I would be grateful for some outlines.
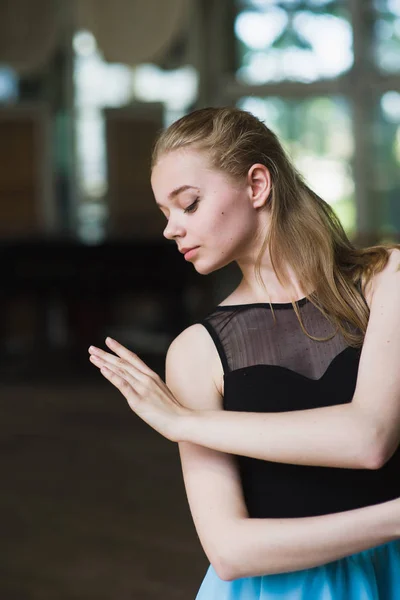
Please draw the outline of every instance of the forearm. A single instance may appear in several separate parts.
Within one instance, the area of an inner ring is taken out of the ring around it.
[[[396,499],[381,504],[339,513],[315,517],[288,519],[239,519],[229,532],[229,547],[226,552],[227,579],[231,579],[288,572],[315,567],[393,540],[400,538],[400,500]]]
[[[193,411],[185,417],[180,426],[180,441],[187,441],[219,451],[265,460],[292,464],[346,468],[374,468],[375,444],[374,430],[366,418],[362,417],[350,403],[307,410],[276,413],[263,413],[235,412],[218,410],[212,411]]]

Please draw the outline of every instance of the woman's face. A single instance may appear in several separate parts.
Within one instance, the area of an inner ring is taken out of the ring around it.
[[[260,226],[260,214],[254,205],[253,190],[247,181],[238,184],[221,172],[210,168],[206,154],[192,149],[179,149],[163,155],[152,169],[151,184],[156,201],[168,222],[163,234],[168,239],[175,240],[179,249],[198,247],[195,251],[187,255],[186,259],[193,263],[197,271],[202,274],[210,273],[234,261],[241,262],[251,260]]]

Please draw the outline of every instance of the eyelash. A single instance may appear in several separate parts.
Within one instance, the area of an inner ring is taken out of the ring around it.
[[[194,202],[185,209],[184,208],[184,213],[191,213],[195,212],[195,210],[200,199],[198,196]],[[168,218],[166,216],[166,218],[168,222]]]
[[[185,209],[184,208],[184,213],[193,213],[196,208],[199,201],[199,198],[196,198],[196,199],[190,206]]]

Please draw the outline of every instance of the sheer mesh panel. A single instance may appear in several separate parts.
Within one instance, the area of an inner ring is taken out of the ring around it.
[[[312,379],[320,379],[334,358],[349,346],[341,333],[336,333],[331,340],[323,342],[314,341],[304,334],[291,304],[274,304],[275,322],[269,304],[253,304],[217,307],[203,322],[207,327],[216,344],[225,373],[254,365],[265,364],[282,366]],[[319,338],[330,336],[335,332],[334,327],[308,299],[304,298],[298,302],[299,309],[306,332]]]

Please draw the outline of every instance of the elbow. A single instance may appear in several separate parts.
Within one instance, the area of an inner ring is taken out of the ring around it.
[[[382,426],[382,424],[369,422],[365,430],[363,438],[363,446],[359,454],[361,458],[361,468],[369,470],[379,470],[386,464],[393,454],[395,449],[388,438],[387,427]]]
[[[368,468],[372,470],[378,470],[384,467],[386,464],[390,459],[393,454],[394,453],[389,453],[382,451],[377,453],[376,453],[372,460],[371,460]]]
[[[217,575],[221,580],[226,581],[232,581],[238,578],[239,576],[235,567],[235,556],[232,555],[237,549],[235,544],[231,543],[227,543],[222,545],[220,543],[217,555],[214,555],[214,559],[210,561]]]
[[[366,454],[368,456],[368,460],[366,461],[365,468],[371,470],[378,470],[384,467],[384,466],[389,460],[393,454],[393,452],[389,452],[384,444],[376,444],[370,443],[369,450]]]
[[[377,456],[373,456],[373,457],[368,459],[363,465],[364,469],[371,470],[377,470],[381,468],[383,466],[381,458]]]
[[[219,578],[220,579],[224,581],[233,581],[235,578],[232,571],[229,566],[225,564],[221,564],[221,562],[217,562],[213,561],[212,564],[214,570]]]
[[[232,581],[236,578],[231,569],[230,569],[226,567],[219,568],[218,571],[214,566],[214,569],[216,572],[219,578],[224,581]]]
[[[219,536],[218,551],[217,556],[214,552],[214,561],[212,564],[216,573],[221,580],[226,581],[233,581],[241,578],[250,576],[249,565],[251,551],[247,545],[248,536],[243,535],[242,524],[244,527],[248,520],[247,514],[229,522]],[[250,548],[253,548],[253,541],[251,541]]]
[[[217,560],[212,561],[212,565],[217,575],[221,580],[226,581],[232,581],[237,578],[234,571],[232,564],[226,557],[219,556]]]

